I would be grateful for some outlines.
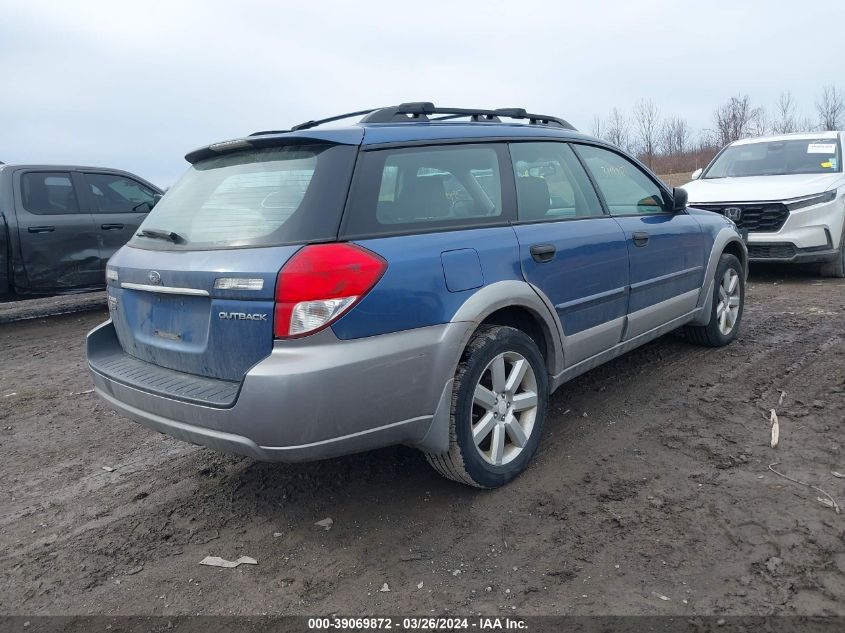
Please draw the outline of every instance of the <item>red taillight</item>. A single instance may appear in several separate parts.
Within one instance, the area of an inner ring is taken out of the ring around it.
[[[387,268],[387,263],[379,256],[361,247],[346,242],[305,246],[286,263],[278,274],[275,299],[274,333],[277,338],[293,338],[313,333],[331,324],[360,300],[379,280]]]

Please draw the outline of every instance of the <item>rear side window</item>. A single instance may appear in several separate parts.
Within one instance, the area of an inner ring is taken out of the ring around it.
[[[31,213],[40,215],[75,214],[80,212],[77,196],[69,173],[63,172],[29,172],[23,174],[20,181],[22,205],[25,210]]]
[[[349,210],[345,228],[345,237],[418,230],[436,230],[503,222],[501,147],[488,145],[454,145],[450,146],[405,148],[362,152],[358,174],[350,198]]]
[[[93,200],[95,213],[147,213],[154,205],[154,191],[134,180],[119,175],[107,174],[86,173],[85,177]]]
[[[177,250],[198,250],[295,244],[336,239],[357,150],[354,146],[320,144],[273,147],[232,153],[199,161],[173,186],[149,214],[139,229],[177,234],[178,242],[135,235],[130,244],[139,248]]]
[[[668,206],[663,197],[662,189],[638,167],[633,162],[614,152],[593,146],[578,145],[577,150],[584,160],[605,200],[611,215],[643,215],[668,212]]]
[[[518,220],[527,222],[546,221],[602,216],[603,210],[590,181],[573,151],[567,144],[558,142],[532,142],[528,143],[515,143],[510,146],[516,181],[518,204]]]

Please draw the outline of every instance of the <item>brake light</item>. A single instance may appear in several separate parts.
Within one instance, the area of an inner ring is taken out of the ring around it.
[[[328,326],[349,310],[371,290],[387,269],[387,264],[381,257],[357,245],[346,243],[307,245],[297,252],[282,268],[277,277],[275,298],[274,333],[277,338],[295,338],[316,332]]]

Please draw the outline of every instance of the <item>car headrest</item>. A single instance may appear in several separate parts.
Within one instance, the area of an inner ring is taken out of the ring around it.
[[[517,177],[517,184],[519,207],[519,215],[520,219],[539,219],[544,217],[550,208],[550,196],[548,186],[544,178],[530,177]]]
[[[411,221],[434,217],[442,217],[449,214],[450,204],[445,192],[443,181],[439,176],[419,176],[407,179],[397,200],[398,214],[403,221]]]

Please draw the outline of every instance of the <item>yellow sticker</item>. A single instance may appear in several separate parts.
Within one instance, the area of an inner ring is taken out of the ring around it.
[[[822,168],[832,168],[833,164],[829,161],[826,162],[819,163]]]

